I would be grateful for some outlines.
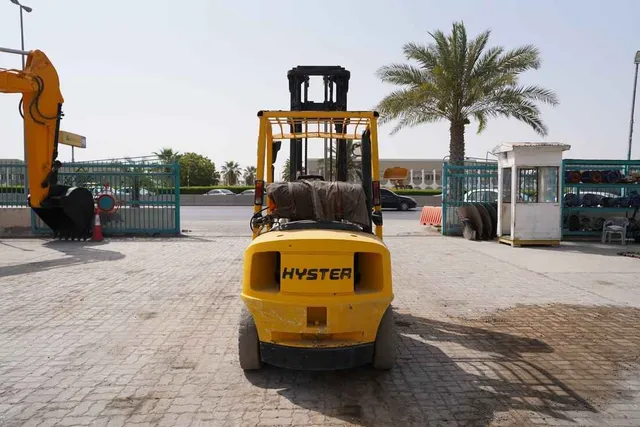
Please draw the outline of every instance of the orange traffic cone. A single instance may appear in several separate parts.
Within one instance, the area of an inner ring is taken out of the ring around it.
[[[98,209],[95,210],[94,224],[92,237],[92,241],[103,241],[104,239],[102,232],[102,230],[99,213]]]

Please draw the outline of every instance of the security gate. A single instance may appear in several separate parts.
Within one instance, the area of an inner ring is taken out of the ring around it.
[[[109,213],[104,213],[100,215],[103,234],[107,236],[112,235],[175,235],[180,234],[180,173],[178,163],[170,164],[135,162],[107,162],[75,163],[68,163],[59,169],[58,182],[64,185],[88,188],[96,199],[105,194],[110,195],[109,199],[115,200],[117,206]],[[53,232],[32,211],[32,226],[34,233],[47,234]]]
[[[498,198],[498,171],[497,162],[480,160],[476,161],[469,161],[462,165],[452,165],[448,162],[443,163],[442,219],[442,235],[462,235],[462,225],[459,220],[456,212],[456,208],[466,203],[483,202],[495,203]]]

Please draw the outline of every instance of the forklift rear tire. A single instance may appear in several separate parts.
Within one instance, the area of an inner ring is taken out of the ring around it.
[[[375,369],[388,370],[394,366],[396,357],[395,328],[393,312],[390,304],[386,310],[381,320],[377,334],[374,349],[373,363],[372,364]]]
[[[260,353],[260,348],[259,339],[255,322],[246,307],[243,305],[241,313],[239,325],[238,346],[239,357],[240,365],[243,370],[258,370],[262,367],[262,363]]]

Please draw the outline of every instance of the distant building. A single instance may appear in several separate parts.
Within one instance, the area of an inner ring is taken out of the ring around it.
[[[442,189],[442,181],[443,159],[379,159],[379,172],[382,186],[389,188],[395,186],[387,179],[382,178],[386,169],[396,167],[404,168],[408,170],[408,176],[404,183],[406,185],[416,189]],[[323,158],[309,158],[309,174],[317,174],[322,175]],[[476,163],[480,162],[484,163],[484,160],[467,159],[465,163]],[[490,163],[495,160],[489,159]]]
[[[24,161],[17,159],[0,159],[0,185],[5,186],[23,186],[25,181]]]

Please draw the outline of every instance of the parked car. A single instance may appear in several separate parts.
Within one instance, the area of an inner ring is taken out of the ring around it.
[[[418,206],[416,200],[410,197],[399,195],[387,189],[381,189],[381,205],[383,209],[395,209],[403,211],[406,211],[410,209],[414,209]]]
[[[92,187],[86,187],[96,196],[101,193],[109,193],[121,198],[125,198],[133,196],[133,189],[126,187],[118,187],[116,188],[100,186],[94,186]],[[151,191],[141,186],[138,190],[138,196],[152,196],[156,194]]]
[[[120,196],[129,196],[133,195],[133,188],[124,187],[123,188],[119,188],[115,190],[115,193]],[[138,194],[141,196],[147,196],[154,195],[154,193],[147,189],[142,187],[141,186],[138,190]]]
[[[603,199],[607,198],[615,199],[621,196],[609,193],[581,192],[579,201],[576,194],[572,192],[569,192],[564,195],[564,200],[565,206],[597,206],[603,204]],[[471,190],[464,194],[463,199],[464,202],[486,202],[493,203],[498,201],[498,192],[494,189],[478,189],[476,190]],[[522,200],[529,200],[530,196],[522,195]]]
[[[255,194],[255,190],[253,189],[247,189],[242,192],[237,194],[240,195],[253,195]]]
[[[235,195],[235,193],[227,189],[213,189],[204,194],[205,195]]]
[[[463,197],[463,202],[487,202],[492,203],[497,202],[498,198],[498,191],[491,189],[478,189],[466,192]]]

